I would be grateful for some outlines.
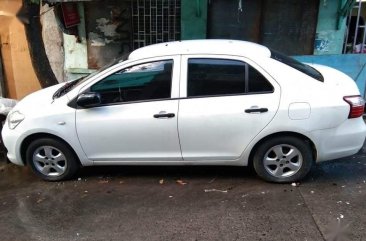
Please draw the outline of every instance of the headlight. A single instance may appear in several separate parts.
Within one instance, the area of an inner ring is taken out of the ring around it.
[[[15,112],[10,113],[8,117],[8,125],[10,129],[12,129],[17,128],[15,127],[24,120],[25,116],[21,113],[19,111],[15,111]]]

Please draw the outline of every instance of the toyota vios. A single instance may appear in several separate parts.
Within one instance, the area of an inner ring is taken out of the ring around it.
[[[270,182],[290,182],[299,180],[307,174],[315,163],[356,154],[362,146],[366,135],[365,123],[362,118],[364,102],[354,81],[346,75],[334,69],[325,66],[304,64],[260,45],[248,42],[225,40],[195,40],[157,44],[136,50],[127,57],[82,79],[47,88],[29,95],[19,102],[9,114],[2,132],[10,161],[19,165],[29,165],[36,174],[45,180],[56,181],[71,178],[80,166],[103,165],[227,165],[246,166],[252,164],[260,177]]]

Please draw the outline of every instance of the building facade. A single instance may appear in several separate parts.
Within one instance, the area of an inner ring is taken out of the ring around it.
[[[245,40],[259,43],[293,56],[314,55],[314,57],[325,55],[338,55],[344,52],[344,45],[347,29],[347,16],[356,0],[206,0],[110,0],[106,1],[90,0],[45,0],[41,9],[41,18],[43,26],[43,37],[47,54],[54,73],[59,82],[70,80],[89,73],[130,52],[137,48],[156,43],[179,40],[198,39],[232,39]],[[18,0],[4,0],[8,2]]]

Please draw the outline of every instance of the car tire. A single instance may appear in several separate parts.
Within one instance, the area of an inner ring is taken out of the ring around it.
[[[41,178],[46,181],[57,181],[66,180],[71,178],[75,175],[79,168],[79,163],[77,157],[71,148],[63,142],[56,139],[50,138],[41,138],[35,140],[31,142],[26,151],[26,158],[27,162],[30,166],[34,173]]]
[[[270,182],[283,183],[296,182],[301,180],[308,174],[311,169],[313,162],[312,150],[309,143],[296,137],[288,136],[284,136],[280,137],[274,137],[263,142],[257,149],[254,155],[253,162],[254,169],[258,175],[265,180]]]

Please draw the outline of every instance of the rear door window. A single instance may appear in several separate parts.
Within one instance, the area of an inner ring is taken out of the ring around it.
[[[188,60],[187,97],[215,96],[230,95],[237,95],[251,93],[264,93],[273,92],[273,87],[263,75],[250,65],[242,61],[237,60],[221,59],[199,58],[193,58]]]

